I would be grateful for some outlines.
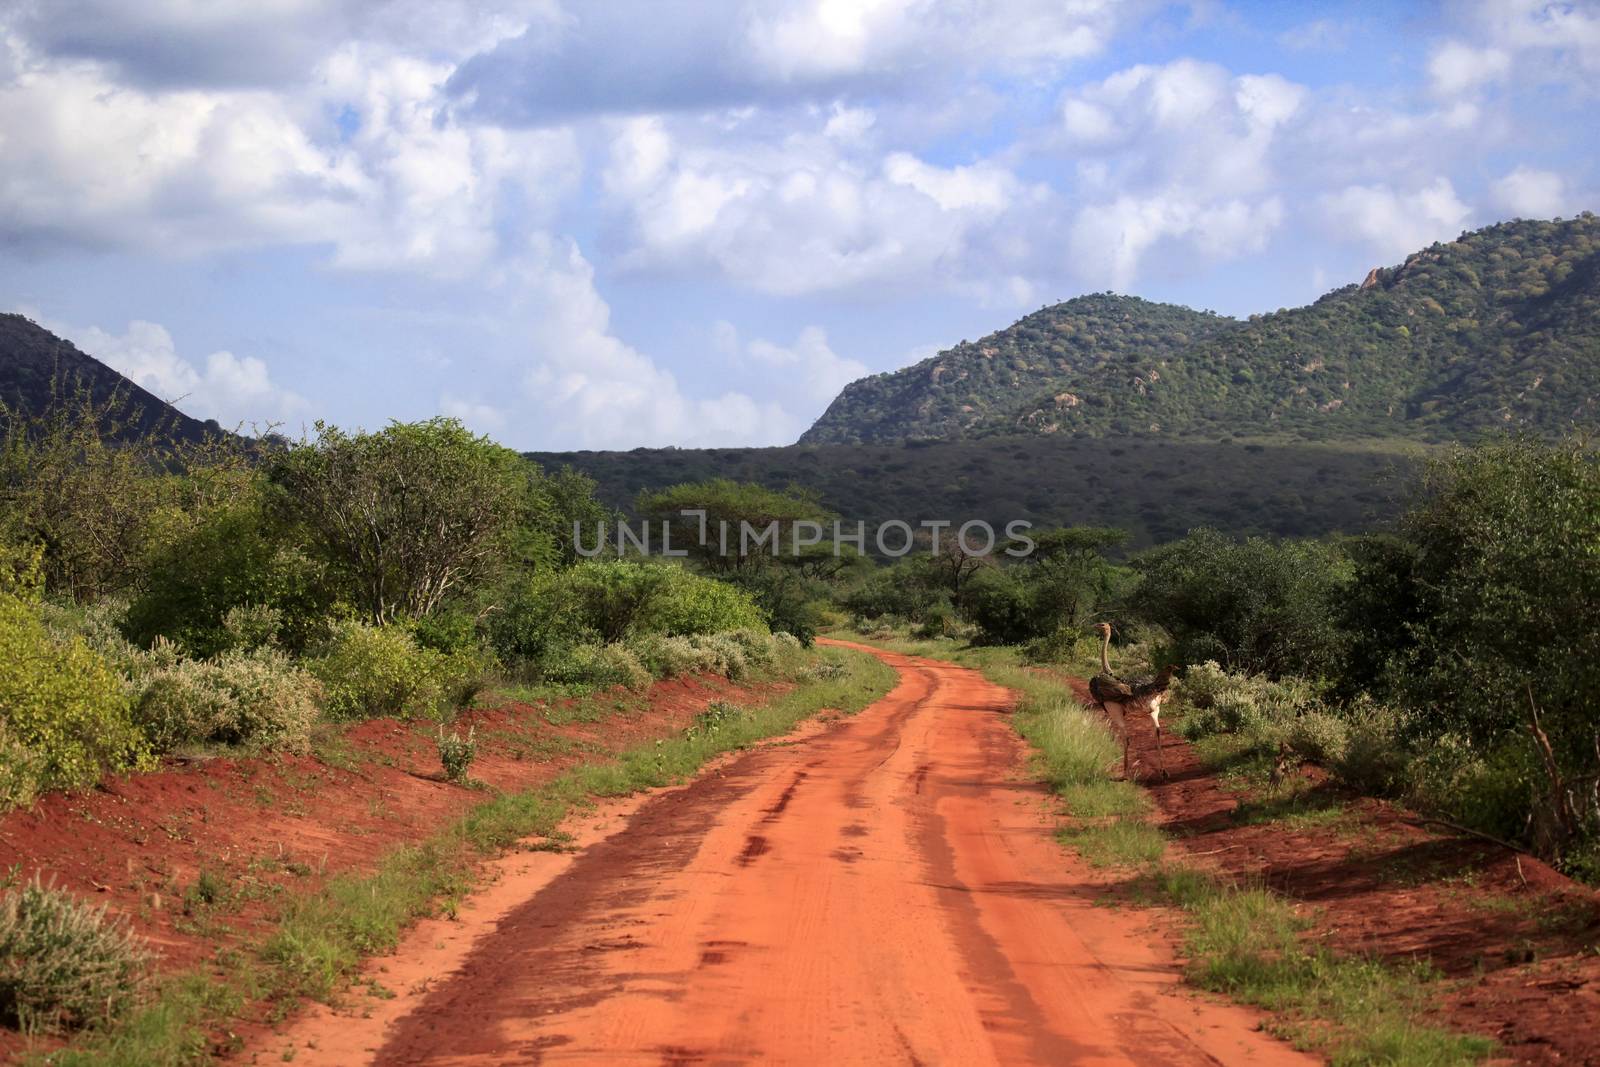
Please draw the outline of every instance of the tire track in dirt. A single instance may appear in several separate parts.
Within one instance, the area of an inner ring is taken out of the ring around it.
[[[1258,1032],[1252,1014],[1184,994],[1164,938],[1146,912],[1098,907],[1104,884],[1053,841],[1051,799],[1023,775],[1024,753],[1007,720],[1010,694],[969,669],[876,651],[901,674],[896,689],[860,714],[796,743],[747,752],[687,786],[644,801],[622,829],[590,847],[477,940],[461,965],[384,1033],[367,1061],[385,1064],[994,1064],[1284,1064],[1313,1062]],[[320,1063],[314,1037],[300,1033],[298,1062]],[[361,1019],[327,1019],[326,1025],[361,1026]]]

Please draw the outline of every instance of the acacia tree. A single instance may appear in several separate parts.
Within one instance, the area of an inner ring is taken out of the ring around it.
[[[455,419],[438,418],[416,423],[393,423],[380,432],[348,434],[318,421],[314,438],[293,445],[273,463],[272,478],[283,490],[282,502],[314,547],[345,581],[358,606],[376,623],[433,614],[448,597],[488,574],[501,560],[527,484],[521,456],[471,432]]]
[[[761,568],[775,556],[792,553],[796,524],[817,524],[810,532],[823,537],[822,524],[832,515],[807,491],[794,487],[782,492],[753,483],[741,483],[726,479],[714,479],[696,483],[681,484],[641,495],[637,510],[646,518],[671,525],[673,550],[685,550],[711,572],[739,573]],[[757,547],[753,542],[758,536],[767,538]]]

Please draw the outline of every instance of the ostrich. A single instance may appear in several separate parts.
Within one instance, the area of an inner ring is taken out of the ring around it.
[[[1109,717],[1123,744],[1124,754],[1123,774],[1125,779],[1129,777],[1129,755],[1131,742],[1126,717],[1129,712],[1144,712],[1150,716],[1156,732],[1156,761],[1163,778],[1167,777],[1161,746],[1160,706],[1165,699],[1174,673],[1178,669],[1176,665],[1166,665],[1154,679],[1123,681],[1112,674],[1108,659],[1108,652],[1112,631],[1110,623],[1099,623],[1098,628],[1102,633],[1101,673],[1090,679],[1089,688],[1092,695]]]

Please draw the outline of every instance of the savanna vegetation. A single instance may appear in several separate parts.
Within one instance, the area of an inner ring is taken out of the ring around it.
[[[1117,531],[1092,528],[1034,532],[1040,550],[1007,566],[985,559],[954,589],[932,560],[916,557],[857,576],[836,597],[835,617],[871,634],[961,638],[974,646],[1016,646],[1033,661],[1069,663],[1082,673],[1098,669],[1087,623],[1108,619],[1136,641],[1135,659],[1188,664],[1181,688],[1188,709],[1179,727],[1215,759],[1232,764],[1316,761],[1351,788],[1401,799],[1431,815],[1532,851],[1590,882],[1600,879],[1600,725],[1594,710],[1600,682],[1592,651],[1600,641],[1600,457],[1584,442],[1546,443],[1520,437],[1452,451],[1437,458],[1417,481],[1399,520],[1380,532],[1319,540],[1233,537],[1204,528],[1157,547],[1122,554]]]
[[[141,432],[120,395],[103,399],[81,382],[41,412],[0,411],[0,811],[29,806],[45,793],[90,787],[108,774],[152,770],[168,755],[303,753],[345,725],[381,717],[410,721],[436,734],[443,779],[469,785],[478,735],[457,717],[489,686],[526,700],[567,697],[616,686],[641,691],[656,679],[697,672],[805,681],[796,710],[847,685],[853,701],[869,692],[853,666],[810,678],[810,571],[779,572],[770,561],[728,570],[709,559],[586,557],[574,537],[582,526],[611,542],[613,511],[595,498],[591,481],[571,471],[552,473],[445,418],[352,433],[319,423],[303,440]],[[46,883],[10,886],[0,908],[0,1021],[34,1031],[103,1027],[142,998],[147,960],[129,930]],[[681,755],[660,747],[685,767],[789,720],[757,709],[702,724]],[[745,516],[772,502],[747,487],[729,486],[727,505]],[[639,764],[627,781],[669,780],[676,771]],[[408,907],[422,908],[429,880]]]

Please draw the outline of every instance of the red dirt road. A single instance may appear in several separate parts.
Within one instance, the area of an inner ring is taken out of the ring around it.
[[[1314,1062],[1257,1031],[1255,1015],[1181,992],[1167,939],[1150,910],[1100,907],[1105,882],[1052,840],[1051,799],[1024,776],[1025,754],[1007,721],[1008,694],[969,669],[880,652],[902,675],[897,688],[861,714],[796,741],[752,750],[687,786],[650,796],[617,830],[589,847],[501,914],[407,1013],[390,1023],[328,1016],[317,1025],[339,1031],[338,1052],[297,1026],[287,1033],[299,1063],[349,1062],[352,1043],[379,1064],[848,1064],[1293,1064]],[[364,1024],[377,1028],[369,1043],[351,1040]]]

